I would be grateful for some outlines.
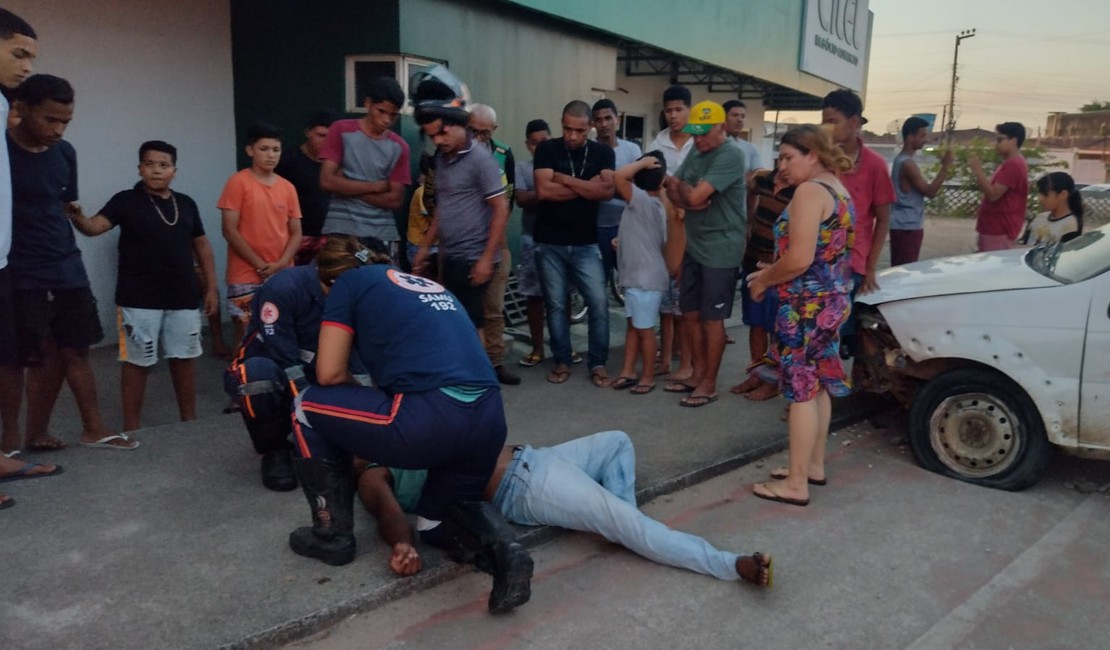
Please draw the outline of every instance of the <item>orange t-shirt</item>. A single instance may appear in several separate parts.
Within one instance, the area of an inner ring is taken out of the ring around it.
[[[239,212],[238,230],[257,254],[267,262],[277,261],[281,256],[289,240],[288,223],[290,219],[301,219],[301,214],[296,190],[290,182],[276,175],[274,185],[267,185],[258,180],[249,169],[244,169],[231,176],[225,185],[217,205],[219,209]],[[263,281],[253,266],[229,247],[228,252],[226,280],[227,284],[259,284]]]

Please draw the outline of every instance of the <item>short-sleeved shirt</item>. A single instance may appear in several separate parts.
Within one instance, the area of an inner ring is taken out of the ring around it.
[[[488,200],[507,192],[504,176],[489,148],[468,137],[467,145],[450,159],[441,152],[436,153],[436,203],[438,215],[438,231],[441,254],[448,258],[476,260],[481,257],[489,240],[493,209]],[[499,250],[494,261],[499,261]]]
[[[218,201],[217,207],[222,210],[230,210],[239,212],[238,229],[253,250],[267,263],[279,260],[289,240],[288,222],[292,219],[299,219],[301,214],[295,189],[290,182],[277,175],[272,185],[266,185],[256,178],[250,169],[243,169],[229,178]],[[229,247],[227,255],[227,271],[226,280],[228,284],[259,284],[263,281],[253,266]]]
[[[1058,218],[1052,217],[1050,213],[1046,212],[1037,215],[1029,224],[1029,238],[1025,243],[1030,245],[1045,244],[1053,244],[1061,241],[1066,235],[1079,232],[1079,223],[1076,217],[1070,213]]]
[[[742,138],[730,138],[743,152],[745,156],[746,168],[749,172],[763,168],[763,163],[761,155],[759,151],[754,144]]]
[[[89,283],[72,226],[64,211],[66,203],[78,200],[76,153],[72,146],[63,140],[41,152],[33,153],[16,144],[9,135],[7,145],[11,166],[13,207],[12,214],[12,246],[8,257],[12,267],[13,286],[17,289],[67,289],[87,287]]]
[[[309,381],[314,381],[315,360],[325,300],[320,282],[316,262],[285,269],[270,277],[253,295],[251,318],[246,328],[244,358],[263,356],[272,359],[282,369],[304,365]]]
[[[556,245],[577,246],[597,244],[597,227],[598,201],[591,201],[578,196],[566,201],[541,201],[534,233],[535,243]],[[589,180],[597,176],[604,170],[612,170],[616,167],[614,150],[589,139],[580,149],[568,150],[564,138],[554,138],[541,143],[535,150],[534,170],[549,169],[585,180]]]
[[[618,197],[614,196],[611,200],[600,202],[598,210],[598,227],[619,227],[626,203]],[[615,159],[615,169],[636,161],[642,154],[640,147],[634,143],[618,138],[618,146],[614,149]]]
[[[1001,184],[1008,188],[1001,198],[993,202],[983,199],[978,212],[976,230],[979,234],[991,236],[1004,235],[1015,241],[1021,233],[1024,224],[1029,190],[1028,169],[1025,159],[1020,155],[1013,155],[1005,160],[991,176],[990,185]]]
[[[12,229],[12,193],[11,170],[7,146],[0,148],[0,271],[8,265],[8,255],[11,247]],[[10,106],[7,99],[0,95],[0,120],[6,125]]]
[[[196,203],[187,195],[175,192],[168,198],[155,197],[139,187],[116,193],[98,213],[120,228],[118,272],[116,290],[116,304],[123,307],[166,310],[196,309],[198,305],[199,293],[194,266],[194,240],[206,235]]]
[[[759,262],[773,263],[775,254],[774,225],[793,197],[794,190],[793,186],[785,186],[776,193],[774,181],[777,171],[773,170],[762,170],[755,173],[748,191],[748,204],[749,214],[747,240],[742,266],[743,273],[750,273],[756,270]]]
[[[633,184],[632,194],[620,222],[618,233],[619,243],[617,254],[620,283],[622,287],[653,291],[667,291],[670,285],[670,279],[663,256],[663,249],[666,239],[666,216],[661,200]]]
[[[840,175],[841,182],[849,192],[852,202],[855,207],[854,242],[851,255],[851,265],[853,272],[861,275],[867,273],[867,260],[871,249],[876,218],[875,206],[891,205],[895,202],[894,188],[884,159],[857,139],[859,150],[857,163],[851,170]]]
[[[298,146],[290,150],[284,150],[275,172],[290,182],[295,188],[302,213],[302,236],[320,236],[326,216],[331,194],[322,189],[319,182],[320,176],[321,162],[310,158]]]
[[[516,184],[515,186],[517,190],[535,191],[534,170],[532,161],[520,162],[516,164]],[[532,236],[534,232],[534,228],[538,213],[538,209],[528,208],[522,208],[522,233],[526,235]]]
[[[368,182],[387,180],[411,186],[410,151],[406,142],[394,132],[388,131],[380,138],[371,137],[361,127],[359,119],[337,120],[329,129],[321,154],[323,158],[338,165],[344,176],[352,180]],[[349,234],[361,237],[372,236],[387,242],[400,240],[393,211],[371,205],[355,197],[332,195],[323,230],[324,234]]]
[[[668,128],[659,133],[653,141],[648,151],[657,150],[663,154],[667,167],[667,174],[673,176],[677,171],[688,155],[694,148],[693,136],[689,137],[681,148],[677,148],[671,139],[670,129]]]
[[[744,252],[746,225],[746,195],[745,178],[746,170],[743,153],[738,147],[727,142],[706,153],[694,150],[686,159],[674,176],[692,186],[696,186],[702,181],[708,182],[714,189],[708,208],[699,211],[686,210],[685,227],[687,237],[687,253],[697,263],[710,268],[735,268],[740,266]]]
[[[391,475],[393,483],[392,488],[396,499],[403,512],[413,513],[419,501],[428,474],[428,470],[409,470],[390,467],[392,468],[387,468]]]
[[[323,325],[343,328],[355,335],[353,345],[377,387],[390,393],[422,392],[452,386],[497,387],[498,382],[490,361],[461,303],[441,285],[429,279],[407,273],[388,265],[375,264],[346,272],[339,277],[329,293],[324,312]]]

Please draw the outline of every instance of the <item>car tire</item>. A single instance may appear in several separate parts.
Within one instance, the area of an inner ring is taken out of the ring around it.
[[[939,374],[923,385],[915,397],[910,409],[909,442],[915,458],[926,469],[971,483],[993,488],[1013,491],[1025,489],[1038,481],[1051,460],[1055,448],[1048,442],[1042,419],[1034,404],[1022,388],[1000,373],[980,368],[963,368]]]

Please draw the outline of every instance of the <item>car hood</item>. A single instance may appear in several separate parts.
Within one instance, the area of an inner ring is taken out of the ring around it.
[[[936,296],[1056,286],[1060,283],[1031,269],[1025,261],[1028,250],[1012,250],[1007,251],[980,253],[934,259],[887,269],[878,274],[877,281],[881,288],[874,292],[858,296],[856,301],[873,305],[894,301]]]

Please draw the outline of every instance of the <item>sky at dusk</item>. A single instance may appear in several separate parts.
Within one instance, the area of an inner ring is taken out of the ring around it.
[[[874,23],[865,108],[869,131],[886,132],[891,123],[915,113],[936,112],[939,124],[943,106],[948,103],[955,36],[963,29],[976,28],[976,36],[961,42],[956,95],[957,128],[992,127],[1002,121],[1021,121],[1033,136],[1044,126],[1049,111],[1073,112],[1091,100],[1110,100],[1110,0],[934,0],[926,4],[899,0],[870,0]],[[813,113],[782,114],[801,122],[817,120]]]

